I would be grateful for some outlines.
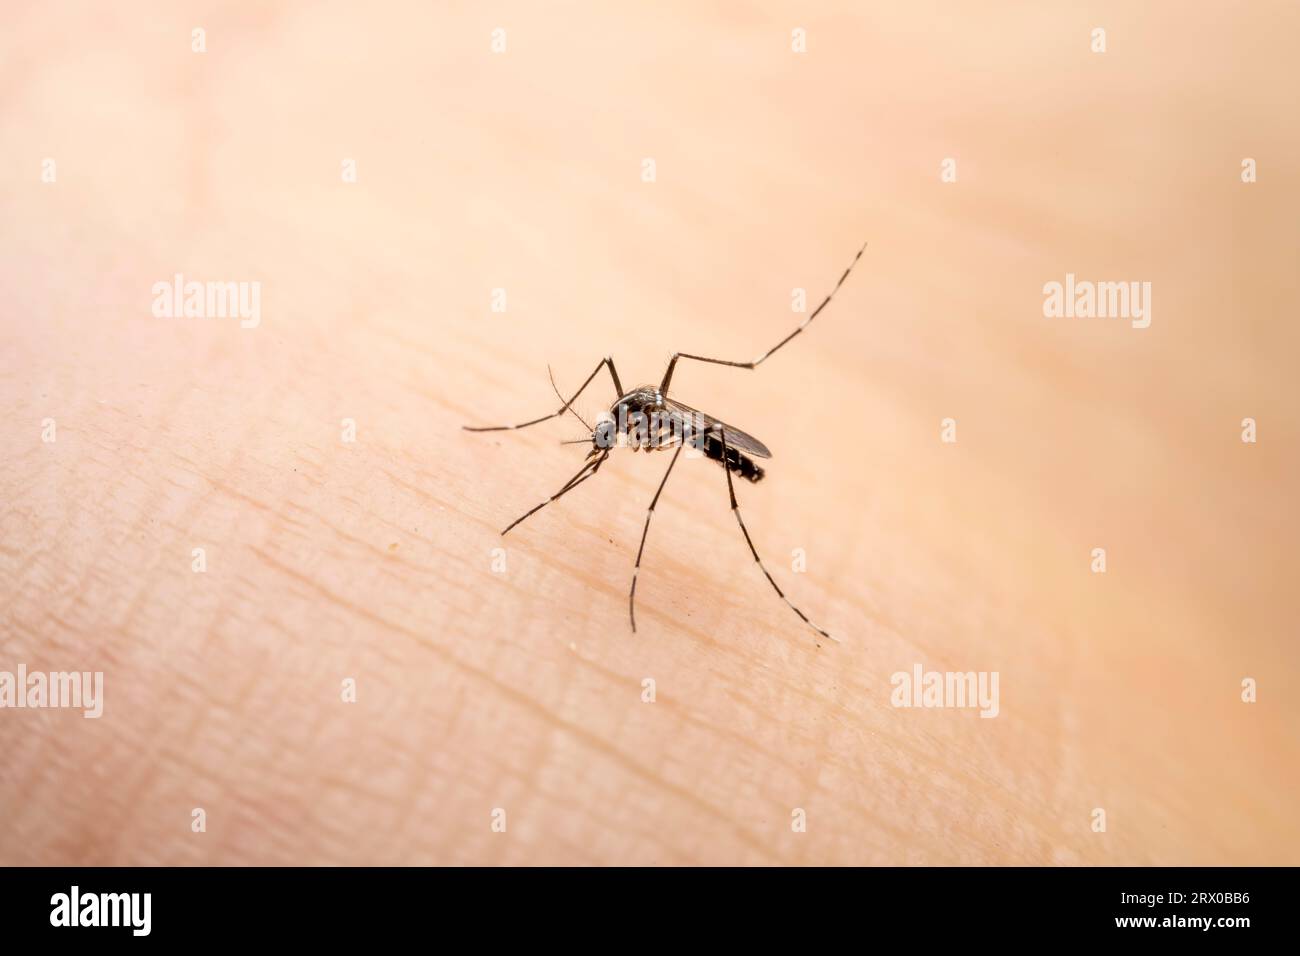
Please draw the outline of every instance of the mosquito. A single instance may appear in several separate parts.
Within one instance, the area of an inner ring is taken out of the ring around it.
[[[778,596],[808,625],[827,639],[838,640],[809,619],[783,592],[763,563],[742,518],[735,491],[732,474],[756,484],[766,473],[754,459],[771,459],[771,452],[762,442],[742,430],[669,397],[669,389],[677,361],[686,360],[753,370],[803,331],[828,306],[866,250],[865,242],[826,297],[792,332],[753,361],[732,361],[674,352],[659,386],[643,385],[625,393],[611,356],[603,359],[569,400],[565,400],[551,374],[551,385],[562,404],[558,411],[520,424],[484,427],[463,426],[466,431],[481,432],[523,429],[571,413],[591,432],[589,436],[570,443],[592,444],[583,467],[552,496],[520,516],[501,532],[503,536],[536,512],[559,499],[596,474],[616,446],[649,451],[673,449],[673,455],[650,504],[636,558],[629,595],[629,612],[632,631],[636,633],[635,602],[637,580],[651,521],[662,492],[683,448],[690,444],[724,468],[731,509],[754,560]],[[599,416],[593,428],[571,406],[604,368],[608,370],[616,397],[614,404]]]

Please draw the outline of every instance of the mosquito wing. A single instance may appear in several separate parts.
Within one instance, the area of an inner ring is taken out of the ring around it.
[[[716,426],[721,426],[725,431],[726,444],[752,456],[764,458],[772,458],[771,452],[762,442],[738,428],[672,399],[665,398],[662,403],[674,419],[681,418],[678,434],[692,435],[701,431],[705,434],[711,433]]]

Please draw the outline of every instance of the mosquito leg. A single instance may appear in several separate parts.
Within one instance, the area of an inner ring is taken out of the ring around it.
[[[558,491],[547,500],[536,506],[514,521],[501,532],[502,537],[516,526],[548,504],[556,500],[596,473],[609,453],[605,452],[600,457],[588,460],[581,470],[576,474]]]
[[[574,395],[555,412],[530,421],[514,425],[482,427],[463,426],[464,430],[479,432],[520,429],[543,422],[562,415],[581,394],[603,368],[607,367],[616,391],[616,397],[622,397],[623,393],[620,382],[611,357],[605,357]]]
[[[649,507],[637,556],[633,574],[629,599],[629,606],[632,631],[636,633],[635,614],[635,593],[639,568],[652,516],[657,503],[670,474],[684,445],[678,445],[653,499]]]
[[[737,520],[746,542],[757,564],[775,591],[795,613],[802,620],[824,637],[833,640],[839,641],[814,623],[786,597],[762,562],[743,521],[736,497],[730,468],[726,462],[727,448],[725,428],[721,428],[721,438],[723,449],[723,464],[726,474],[731,508]]]
[[[659,388],[660,398],[668,396],[669,385],[678,359],[689,359],[708,363],[747,369],[754,369],[761,363],[804,330],[830,302],[848,277],[865,250],[865,242],[831,291],[811,314],[801,322],[797,328],[774,346],[754,360],[747,362],[729,361],[682,353],[676,353],[672,356],[667,370]]]

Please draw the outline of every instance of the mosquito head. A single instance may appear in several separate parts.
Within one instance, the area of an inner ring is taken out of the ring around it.
[[[609,411],[603,411],[597,417],[592,436],[593,452],[607,450],[612,448],[617,444],[618,427],[615,414]]]

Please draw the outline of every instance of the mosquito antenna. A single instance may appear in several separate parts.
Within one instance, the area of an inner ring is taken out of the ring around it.
[[[564,408],[573,413],[589,432],[595,432],[592,428],[572,407],[569,402],[564,399],[557,387],[551,367],[548,364],[548,375],[554,391],[557,397],[561,400]]]

